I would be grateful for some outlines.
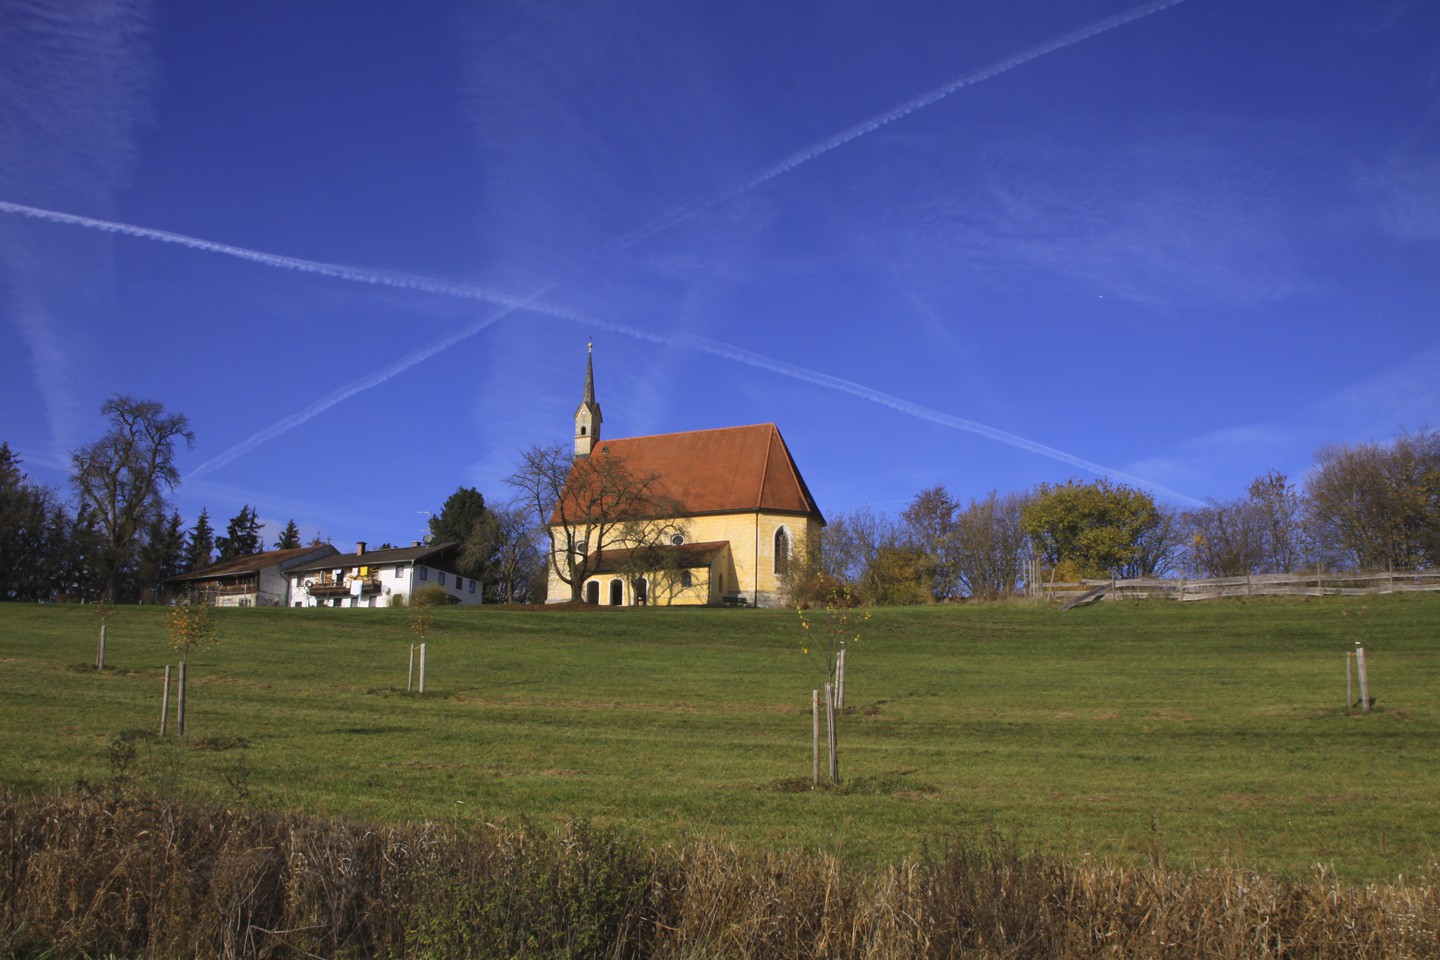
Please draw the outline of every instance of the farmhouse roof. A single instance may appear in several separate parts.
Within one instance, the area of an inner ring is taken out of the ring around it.
[[[333,546],[327,544],[319,546],[309,546],[280,550],[267,551],[229,559],[202,569],[181,574],[167,579],[170,583],[217,579],[250,575],[271,567],[279,567],[282,571],[290,569],[308,560],[328,553],[332,555],[338,552]]]
[[[399,548],[369,549],[364,551],[341,554],[337,553],[317,561],[292,567],[290,572],[302,573],[360,566],[380,566],[396,564],[415,563],[433,566],[440,566],[452,560],[460,547],[458,540],[444,543]]]
[[[655,495],[674,502],[684,516],[761,511],[815,516],[825,522],[775,423],[606,440],[599,444],[586,459],[577,459],[571,472],[590,468],[607,457],[620,459],[634,477],[659,476]]]

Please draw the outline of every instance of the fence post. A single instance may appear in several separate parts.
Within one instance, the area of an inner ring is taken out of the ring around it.
[[[1351,714],[1353,707],[1352,662],[1353,654],[1350,652],[1346,652],[1346,690],[1345,711],[1347,716]]]
[[[831,782],[835,785],[839,785],[838,743],[836,727],[835,700],[834,684],[827,682],[825,686],[829,771]]]
[[[183,736],[185,724],[186,678],[187,663],[183,659],[178,667],[177,699],[176,714],[176,736]]]
[[[162,692],[162,710],[160,728],[160,734],[162,737],[166,734],[169,708],[169,700],[171,676],[171,666],[167,664],[164,669],[164,686]]]
[[[103,624],[100,627],[99,638],[98,642],[96,667],[97,671],[103,671],[104,667],[107,625]]]
[[[1362,712],[1368,713],[1370,709],[1370,699],[1368,691],[1368,680],[1364,649],[1357,644],[1355,655],[1357,672],[1359,681],[1362,706]]]
[[[423,695],[425,688],[426,660],[426,645],[423,641],[420,645],[419,674],[418,693]]]
[[[818,787],[820,772],[820,723],[819,690],[812,690],[812,789]]]

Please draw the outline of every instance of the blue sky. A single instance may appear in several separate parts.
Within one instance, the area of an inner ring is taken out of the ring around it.
[[[961,499],[1108,474],[1178,505],[1237,496],[1271,468],[1302,479],[1321,444],[1383,439],[1440,422],[1440,7],[1432,2],[1012,0],[1008,2],[689,2],[229,4],[87,0],[9,0],[0,16],[0,430],[34,479],[62,488],[71,450],[103,431],[99,403],[122,391],[186,412],[198,437],[175,499],[188,524],[203,505],[220,524],[249,503],[267,520],[346,541],[410,541],[455,487],[471,485],[500,500],[519,449],[569,439],[591,338],[606,435],[626,436],[772,421],[779,425],[823,511],[900,510],[919,489],[942,483]]]

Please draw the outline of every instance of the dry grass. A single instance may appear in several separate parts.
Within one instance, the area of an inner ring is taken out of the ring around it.
[[[760,852],[708,842],[649,848],[579,822],[556,832],[520,825],[379,825],[258,810],[187,806],[113,786],[40,799],[0,798],[0,953],[9,956],[352,957],[875,958],[1388,958],[1440,958],[1440,912],[1433,875],[1384,885],[1346,885],[1323,872],[1293,882],[1229,867],[1182,873],[1156,860],[1143,868],[1067,862],[1022,851],[999,837],[863,872],[822,853]]]

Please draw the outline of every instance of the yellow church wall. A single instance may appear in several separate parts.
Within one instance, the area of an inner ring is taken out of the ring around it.
[[[780,586],[775,571],[775,532],[783,526],[789,535],[792,558],[802,556],[813,520],[792,514],[744,513],[691,517],[683,520],[688,542],[730,542],[732,562],[724,572],[717,571],[717,581],[713,602],[722,602],[725,596],[743,595],[749,603],[760,606],[774,606],[780,603]]]
[[[652,603],[664,605],[699,605],[723,603],[726,596],[742,595],[750,605],[772,607],[782,602],[779,580],[775,572],[775,533],[783,525],[789,536],[792,563],[802,555],[815,521],[804,516],[750,512],[683,518],[683,525],[686,541],[691,543],[728,542],[731,548],[719,557],[709,570],[692,570],[692,587],[680,587],[677,574],[675,583],[654,582],[650,591]],[[549,576],[549,602],[569,601],[570,589],[551,568]],[[613,574],[600,574],[588,579],[600,584],[600,602],[608,605]],[[632,602],[630,583],[624,586],[627,604]]]

